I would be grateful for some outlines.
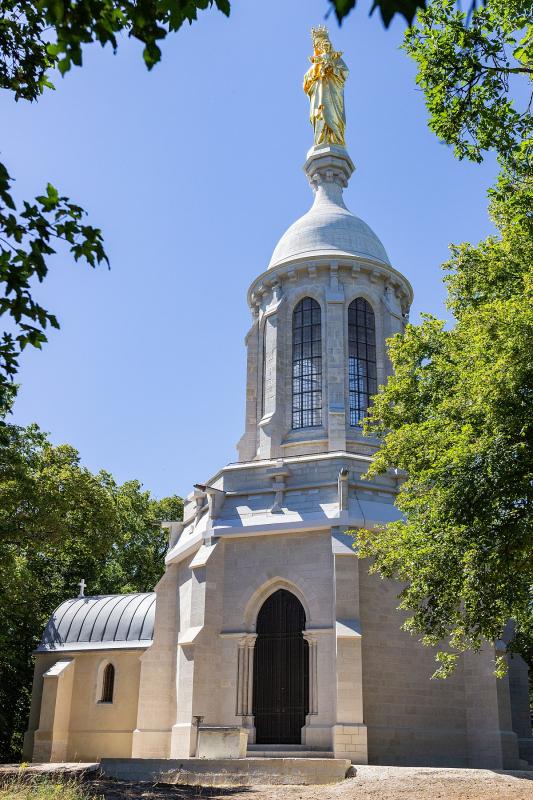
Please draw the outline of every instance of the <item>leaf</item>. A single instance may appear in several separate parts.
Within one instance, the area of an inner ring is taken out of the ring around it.
[[[216,4],[218,9],[227,16],[229,17],[231,8],[230,9],[230,4],[229,0],[216,0]]]
[[[395,14],[399,14],[404,17],[408,25],[412,23],[415,17],[417,10],[425,8],[425,0],[374,0],[373,4],[370,11],[370,16],[377,9],[379,9],[384,26],[388,28]],[[341,24],[346,16],[356,7],[357,0],[330,0],[334,8],[338,22]]]
[[[5,333],[0,342],[0,400],[7,390],[8,383],[17,372],[20,352],[29,345],[40,349],[47,340],[44,331],[48,326],[59,328],[57,317],[33,300],[32,289],[36,279],[41,282],[47,277],[49,265],[48,258],[56,252],[51,242],[69,250],[75,261],[82,259],[92,267],[103,262],[110,264],[104,249],[102,234],[99,228],[82,224],[85,212],[79,205],[72,203],[51,184],[47,184],[46,193],[37,197],[35,202],[23,201],[20,211],[7,191],[11,182],[6,167],[0,163],[0,195],[5,207],[11,209],[9,214],[5,213],[0,205],[0,227],[1,231],[0,254],[0,315],[9,315],[16,329],[15,337]]]
[[[379,9],[384,26],[388,28],[395,14],[402,15],[408,25],[412,24],[418,10],[425,8],[425,0],[374,0],[370,13],[373,14],[376,9]]]

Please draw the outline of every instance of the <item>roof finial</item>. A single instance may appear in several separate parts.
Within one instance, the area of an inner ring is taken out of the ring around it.
[[[80,582],[77,584],[80,588],[80,592],[79,593],[78,598],[82,598],[86,596],[85,595],[84,592],[86,587],[86,583],[84,579],[82,578]]]

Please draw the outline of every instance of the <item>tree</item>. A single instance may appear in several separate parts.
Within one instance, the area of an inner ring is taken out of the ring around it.
[[[451,246],[451,260],[445,265],[448,305],[457,323],[452,330],[430,315],[389,342],[394,375],[381,387],[365,422],[365,431],[382,434],[384,440],[368,476],[393,468],[403,470],[406,477],[396,502],[405,518],[373,533],[364,530],[357,536],[361,554],[374,558],[372,570],[405,582],[399,606],[411,613],[404,626],[432,646],[443,641],[451,646],[439,652],[436,676],[446,676],[456,663],[458,652],[501,638],[510,619],[513,623],[508,646],[533,666],[532,419],[533,324],[532,311],[532,129],[529,103],[517,112],[509,95],[513,80],[532,78],[533,40],[529,3],[519,0],[492,0],[465,15],[448,0],[434,0],[406,33],[405,48],[418,64],[418,82],[425,92],[431,130],[454,148],[456,156],[480,162],[488,150],[495,150],[502,169],[496,188],[490,192],[490,214],[500,234],[476,245]],[[501,673],[505,665],[500,659],[496,670]]]
[[[65,598],[75,596],[79,579],[85,577],[91,594],[102,594],[152,590],[163,572],[167,538],[159,523],[161,519],[181,519],[183,502],[176,496],[157,501],[135,480],[118,485],[109,473],[93,474],[81,465],[78,452],[69,445],[53,446],[36,424],[24,428],[3,422],[0,426],[0,618],[0,675],[0,761],[18,759],[28,715],[33,669],[31,654],[37,645],[49,615]]]
[[[430,117],[429,126],[442,141],[454,146],[456,156],[480,162],[485,151],[495,150],[502,162],[512,166],[516,157],[520,156],[520,163],[525,167],[523,146],[527,141],[529,158],[533,131],[530,109],[532,89],[527,85],[533,76],[533,29],[530,0],[489,0],[467,12],[458,10],[453,0],[433,0],[424,11],[419,12],[416,24],[406,32],[404,48],[418,65],[417,82],[424,92]],[[514,88],[518,97],[521,92],[529,99],[523,101],[521,110],[517,110],[509,92]]]
[[[465,243],[451,248],[452,257],[445,266],[449,306],[457,322],[449,331],[442,322],[426,314],[421,326],[408,325],[404,336],[398,335],[388,342],[394,374],[376,396],[365,421],[365,431],[383,435],[383,443],[369,471],[369,477],[393,468],[406,472],[396,503],[405,518],[373,532],[361,531],[357,537],[361,556],[374,558],[371,570],[406,583],[400,595],[400,607],[411,612],[404,628],[422,635],[424,643],[434,645],[447,640],[451,647],[439,653],[440,667],[436,674],[444,677],[453,667],[459,651],[480,648],[484,639],[491,641],[501,638],[509,620],[514,622],[508,647],[531,661],[533,630],[533,192],[531,175],[523,169],[504,172],[491,196],[491,215],[499,233],[474,246]]]

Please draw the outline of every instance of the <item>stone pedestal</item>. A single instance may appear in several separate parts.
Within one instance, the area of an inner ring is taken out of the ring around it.
[[[246,757],[248,733],[244,728],[233,726],[201,726],[198,731],[197,757],[214,759],[223,758],[242,758]]]

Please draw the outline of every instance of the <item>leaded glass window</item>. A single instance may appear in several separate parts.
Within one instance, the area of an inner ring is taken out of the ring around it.
[[[292,330],[293,336],[293,344],[292,361],[293,365],[292,378],[292,428],[296,429],[320,426],[322,422],[322,348],[321,325],[321,310],[318,302],[311,298],[307,297],[300,301],[294,309]]]
[[[350,425],[354,427],[360,426],[367,410],[371,396],[377,392],[376,367],[375,315],[369,303],[364,298],[357,298],[350,305],[348,311],[349,379],[349,403]]]

